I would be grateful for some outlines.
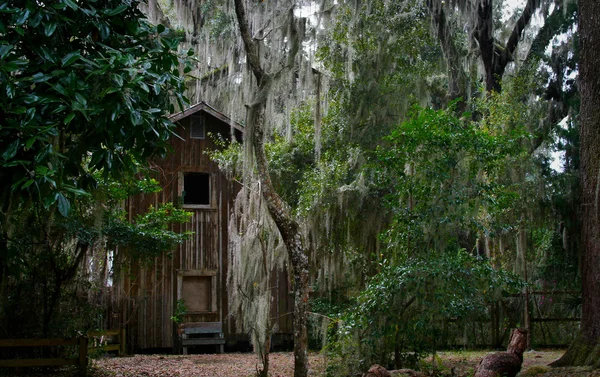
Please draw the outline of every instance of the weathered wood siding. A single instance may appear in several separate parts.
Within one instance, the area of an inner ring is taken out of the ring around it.
[[[227,340],[238,340],[244,337],[235,328],[235,321],[229,317],[226,284],[228,252],[228,221],[234,198],[239,190],[239,185],[227,179],[205,152],[216,147],[210,138],[190,139],[190,117],[180,120],[179,138],[171,138],[172,152],[163,159],[150,162],[153,173],[163,189],[160,193],[139,195],[129,199],[125,205],[131,219],[149,208],[167,202],[182,203],[181,192],[183,174],[187,172],[210,173],[210,205],[199,208],[189,209],[193,214],[191,222],[172,228],[177,231],[193,231],[193,236],[168,255],[157,258],[150,265],[117,266],[118,274],[115,278],[113,315],[109,322],[111,326],[126,326],[129,346],[135,349],[160,348],[173,347],[176,331],[172,318],[174,314],[177,299],[181,294],[182,279],[206,276],[206,281],[210,281],[212,293],[208,309],[184,316],[184,322],[222,322]],[[277,274],[275,284],[278,288],[274,293],[273,316],[277,318],[277,332],[291,333],[291,299],[287,274]],[[205,113],[206,133],[219,133],[228,139],[231,132],[229,125]],[[241,138],[238,130],[236,137]]]

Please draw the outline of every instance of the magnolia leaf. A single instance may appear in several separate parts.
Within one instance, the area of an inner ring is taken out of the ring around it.
[[[68,114],[65,118],[63,122],[66,126],[67,125],[74,119],[75,115],[74,113],[69,113],[71,114]]]
[[[16,20],[16,25],[22,25],[26,22],[29,17],[30,13],[30,11],[29,9],[25,9]]]
[[[69,65],[73,63],[80,58],[81,58],[80,52],[78,51],[74,51],[64,56],[61,61],[63,67],[69,66]]]
[[[20,139],[18,139],[11,143],[2,155],[2,157],[5,161],[9,160],[15,156],[17,152],[18,148],[20,144]]]
[[[47,23],[44,30],[45,35],[49,37],[54,33],[57,27],[57,23],[55,22],[49,22],[51,23]]]
[[[63,0],[64,3],[69,7],[74,10],[77,10],[78,8],[78,7],[77,3],[72,0]]]
[[[2,44],[4,45],[0,45],[0,59],[4,59],[8,53],[12,50],[13,46],[14,45],[10,45]]]
[[[104,12],[106,15],[111,17],[119,14],[126,10],[128,7],[128,5],[122,4],[116,7],[117,8],[107,10]]]
[[[69,200],[61,193],[57,193],[56,196],[56,200],[58,203],[58,209],[61,215],[65,216],[63,217],[68,217],[70,210],[71,205],[70,204]]]

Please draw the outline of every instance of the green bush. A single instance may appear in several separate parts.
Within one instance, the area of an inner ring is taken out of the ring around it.
[[[440,345],[448,322],[472,320],[487,315],[488,305],[506,292],[518,292],[522,287],[522,283],[515,275],[494,269],[489,263],[458,248],[441,253],[431,252],[419,258],[410,258],[399,264],[382,264],[380,272],[369,281],[365,290],[358,295],[356,303],[338,316],[336,333],[325,350],[333,358],[328,370],[335,375],[348,375],[366,369],[374,363],[396,368],[407,367],[418,367],[418,361],[428,354],[434,354]]]

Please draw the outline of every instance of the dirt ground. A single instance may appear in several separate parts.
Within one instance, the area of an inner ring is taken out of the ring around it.
[[[94,377],[218,377],[224,376],[233,377],[249,377],[255,375],[257,368],[257,357],[251,353],[235,353],[237,354],[174,356],[161,356],[157,355],[99,359],[94,361]],[[561,369],[551,369],[546,366],[561,356],[565,350],[544,350],[525,352],[522,373],[523,377],[534,376],[557,377],[562,376],[583,377],[600,376],[600,371],[592,372],[588,370],[579,368]],[[430,369],[427,375],[466,377],[472,376],[474,368],[481,359],[488,352],[480,351],[464,351],[462,352],[440,352],[438,361],[442,364],[437,373]],[[271,377],[293,377],[293,353],[285,353],[271,353]],[[315,352],[309,356],[311,376],[325,376],[325,358]],[[430,368],[432,364],[430,359],[425,365]]]
[[[523,377],[530,377],[534,376],[545,377],[600,377],[600,371],[592,371],[587,368],[549,368],[548,365],[559,358],[564,354],[565,350],[535,350],[524,352],[524,359],[521,371],[518,376]],[[478,351],[464,351],[460,352],[441,352],[439,355],[443,365],[442,374],[452,376],[452,370],[455,376],[459,377],[468,377],[473,375],[474,368],[485,355],[492,352]]]
[[[207,354],[182,356],[178,355],[138,355],[130,357],[116,358],[105,358],[94,360],[93,364],[94,372],[93,377],[226,377],[248,377],[256,374],[258,358],[254,353],[230,353],[228,354]],[[293,376],[293,354],[288,352],[271,353],[270,362],[270,373],[272,377],[282,377]],[[314,376],[322,375],[324,359],[317,354],[310,354],[309,361]]]
[[[184,356],[174,355],[139,355],[118,358],[114,357],[101,358],[92,360],[88,377],[251,377],[257,372],[257,356],[251,353],[231,353],[227,354],[209,354]],[[592,371],[585,368],[563,368],[549,369],[547,365],[561,356],[565,350],[544,350],[525,352],[521,377],[539,376],[546,377],[600,377],[600,370]],[[440,352],[436,361],[437,372],[432,369],[432,360],[430,359],[424,364],[426,376],[441,377],[469,377],[473,375],[473,370],[479,361],[488,352],[482,351],[464,351],[460,352]],[[293,354],[289,352],[271,353],[271,361],[270,376],[275,377],[293,377]],[[325,359],[321,354],[313,353],[309,355],[311,377],[325,376]],[[77,377],[76,370],[72,368],[56,372],[21,373],[17,375],[31,377],[51,376],[58,377]],[[0,376],[15,376],[11,373],[4,374],[0,372]]]

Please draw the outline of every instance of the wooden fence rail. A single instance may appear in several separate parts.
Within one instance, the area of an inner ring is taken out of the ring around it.
[[[88,338],[90,338],[90,343],[88,347],[88,352],[92,353],[94,351],[99,350],[104,352],[111,351],[118,351],[118,356],[124,356],[126,353],[126,330],[123,328],[119,329],[99,331],[92,331],[87,333]],[[118,336],[118,343],[112,343],[108,344],[104,343],[104,338],[112,336]]]
[[[87,362],[88,340],[87,336],[78,338],[37,339],[0,339],[0,348],[13,347],[43,347],[66,346],[78,346],[78,356],[70,358],[66,357],[48,358],[22,359],[4,359],[0,360],[0,367],[24,367],[47,366],[78,365],[81,376],[85,376],[87,369]]]

